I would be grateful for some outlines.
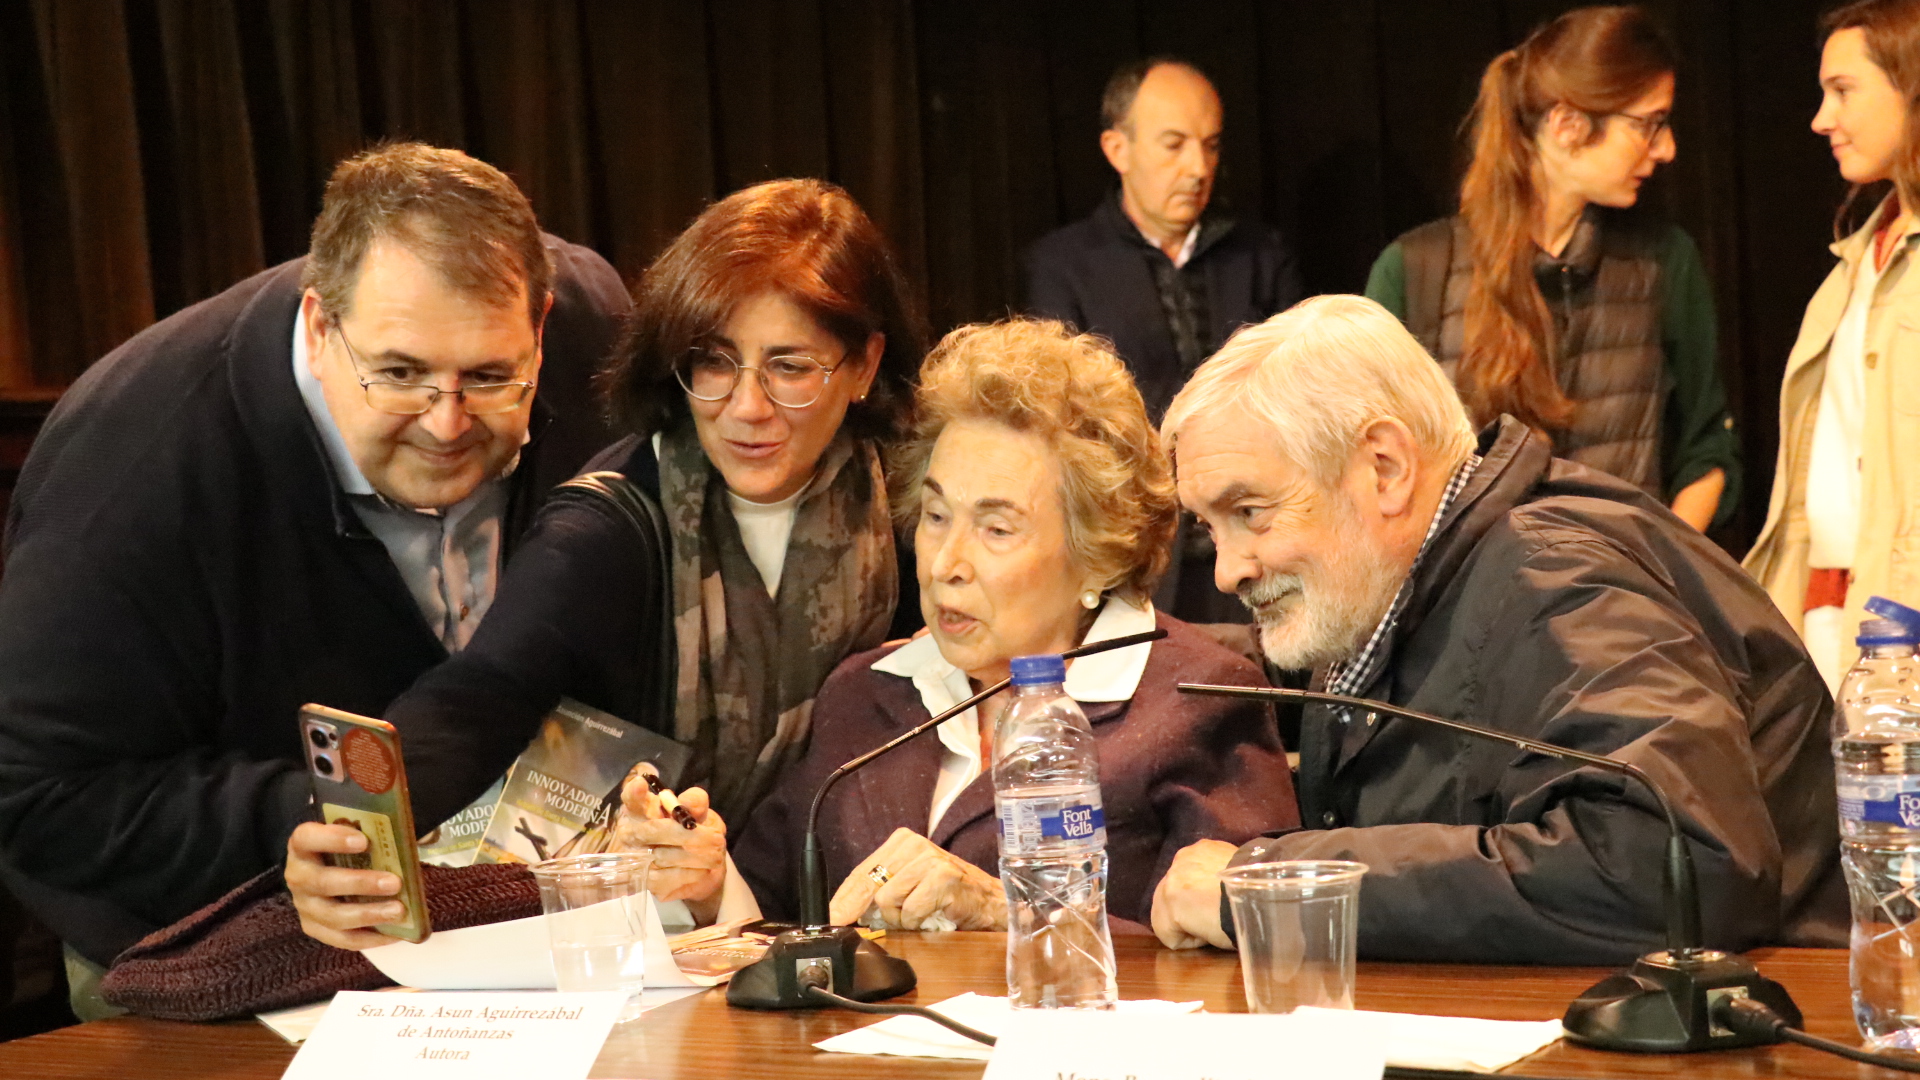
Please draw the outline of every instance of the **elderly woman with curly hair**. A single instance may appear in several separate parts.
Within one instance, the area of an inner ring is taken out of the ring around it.
[[[735,861],[769,916],[796,914],[795,864],[810,798],[830,771],[1006,676],[1011,659],[1163,627],[1167,638],[1073,661],[1064,688],[1083,706],[1097,739],[1110,858],[1109,911],[1144,924],[1154,886],[1178,849],[1203,837],[1235,842],[1297,824],[1288,767],[1273,716],[1263,704],[1179,695],[1177,681],[1258,684],[1259,669],[1200,630],[1154,611],[1149,598],[1167,563],[1177,507],[1170,465],[1125,366],[1099,338],[1072,335],[1058,322],[1017,320],[955,330],[925,360],[912,430],[891,461],[895,519],[912,534],[926,635],[852,656],[839,665],[819,692],[809,750],[754,813],[734,848]],[[830,907],[833,920],[905,928],[1005,929],[991,779],[993,722],[1003,701],[959,715],[837,785],[823,805],[819,822],[829,882],[842,881]]]

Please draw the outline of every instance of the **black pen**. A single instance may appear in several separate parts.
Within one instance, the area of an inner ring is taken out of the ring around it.
[[[680,804],[672,791],[666,788],[657,773],[650,771],[644,771],[649,789],[676,820],[687,830],[697,829],[697,824],[690,812]]]

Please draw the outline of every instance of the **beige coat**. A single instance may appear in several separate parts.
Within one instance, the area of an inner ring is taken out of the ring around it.
[[[1910,225],[1881,275],[1870,309],[1865,349],[1866,411],[1863,441],[1861,521],[1846,606],[1849,626],[1867,617],[1862,605],[1875,594],[1920,607],[1920,274],[1911,274],[1913,242],[1920,232]],[[1786,367],[1781,398],[1780,446],[1767,523],[1744,563],[1797,631],[1801,631],[1808,574],[1809,530],[1805,506],[1812,442],[1830,341],[1847,305],[1859,260],[1868,256],[1873,232],[1887,208],[1884,203],[1862,229],[1831,247],[1839,261],[1810,302]],[[1846,649],[1839,669],[1850,667],[1854,655]]]

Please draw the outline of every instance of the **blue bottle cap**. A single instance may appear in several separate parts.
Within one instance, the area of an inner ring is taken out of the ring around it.
[[[1920,628],[1889,618],[1878,618],[1862,621],[1855,643],[1862,648],[1903,645],[1920,645]]]
[[[1039,654],[1012,658],[1010,665],[1012,682],[1017,686],[1047,685],[1063,683],[1065,674],[1064,658],[1058,654]]]
[[[1920,611],[1884,597],[1872,596],[1864,606],[1867,611],[1884,619],[1896,621],[1920,634]]]

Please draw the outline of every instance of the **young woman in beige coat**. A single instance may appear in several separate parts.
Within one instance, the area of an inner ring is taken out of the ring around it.
[[[1810,302],[1786,368],[1781,405],[1781,442],[1768,520],[1745,564],[1804,638],[1831,689],[1856,655],[1852,642],[1867,599],[1875,594],[1920,605],[1920,274],[1913,273],[1916,206],[1920,204],[1920,135],[1908,118],[1920,89],[1920,0],[1859,0],[1827,15],[1820,78],[1824,99],[1811,127],[1829,140],[1841,174],[1857,187],[1892,180],[1893,188],[1860,229],[1832,246],[1839,262]]]

